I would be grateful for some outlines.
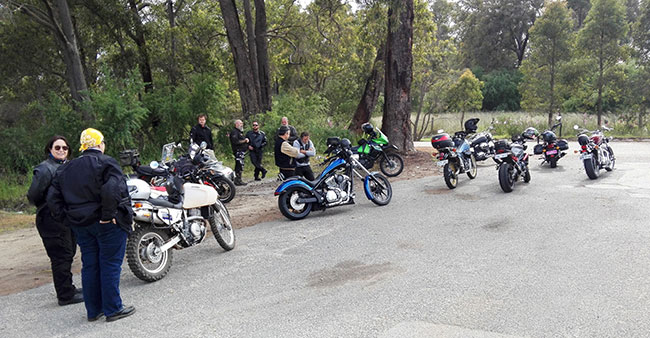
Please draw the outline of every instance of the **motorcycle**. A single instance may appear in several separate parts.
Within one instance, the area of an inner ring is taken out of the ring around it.
[[[457,185],[459,174],[466,173],[471,180],[477,177],[477,169],[476,160],[471,150],[470,145],[466,139],[467,131],[457,131],[452,138],[446,133],[441,133],[444,131],[438,130],[439,134],[434,135],[431,140],[432,146],[438,151],[437,156],[437,166],[443,168],[443,174],[445,182],[449,189],[454,189]]]
[[[379,166],[382,173],[389,177],[394,177],[399,175],[403,170],[404,165],[402,157],[395,152],[399,148],[389,143],[388,139],[380,130],[376,129],[369,123],[362,124],[362,130],[369,137],[360,139],[358,147],[352,147],[352,151],[355,157],[366,169],[371,170],[376,162],[379,161]]]
[[[494,155],[494,145],[493,138],[491,132],[494,128],[493,125],[490,125],[487,130],[476,134],[476,127],[472,128],[468,128],[468,122],[475,120],[474,125],[478,124],[479,118],[474,118],[466,121],[465,126],[467,131],[474,134],[467,138],[473,151],[476,161],[483,161],[490,157]]]
[[[555,119],[559,122],[555,124],[549,129],[543,132],[537,139],[537,143],[534,147],[534,155],[544,155],[540,158],[543,159],[542,164],[548,162],[551,168],[556,168],[558,160],[567,154],[562,150],[568,150],[568,142],[564,139],[558,140],[554,130],[558,127],[562,127],[561,116],[559,116]],[[541,138],[542,143],[539,142]]]
[[[218,198],[218,194],[214,188],[203,184],[185,183],[176,175],[170,175],[167,179],[164,187],[155,187],[143,180],[131,177],[127,182],[134,213],[134,230],[128,237],[126,247],[126,256],[129,267],[136,277],[144,281],[151,282],[162,279],[168,272],[172,263],[172,249],[182,249],[197,245],[206,238],[208,224],[219,245],[227,252],[235,248],[235,236],[228,211]]]
[[[609,144],[611,138],[604,136],[603,131],[599,130],[590,131],[579,127],[578,125],[574,125],[574,129],[579,131],[578,138],[578,142],[580,146],[580,159],[583,163],[588,177],[591,179],[598,179],[601,168],[611,172],[614,168],[616,160],[612,149]],[[612,129],[605,126],[600,127],[606,131],[611,131]],[[586,135],[591,133],[591,136]]]
[[[353,157],[349,139],[327,138],[327,149],[324,154],[329,155],[320,165],[327,165],[315,181],[309,181],[302,177],[293,177],[282,182],[274,192],[274,196],[279,196],[278,203],[281,213],[290,220],[298,220],[304,218],[313,210],[322,210],[332,207],[350,204],[354,204],[355,195],[353,184],[354,174],[363,181],[365,196],[374,203],[381,206],[389,203],[392,196],[392,188],[387,178],[376,172],[370,172],[357,160]],[[359,171],[363,172],[365,176],[360,175]]]
[[[495,154],[493,159],[497,164],[498,175],[500,185],[503,191],[507,193],[513,191],[515,182],[521,177],[525,183],[530,182],[531,178],[529,167],[529,155],[524,151],[528,148],[525,144],[526,140],[533,140],[538,136],[538,132],[535,128],[529,127],[520,135],[514,136],[511,143],[509,140],[499,140],[495,142]]]

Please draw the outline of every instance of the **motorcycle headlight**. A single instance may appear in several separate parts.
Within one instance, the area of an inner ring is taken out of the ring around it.
[[[489,145],[485,142],[484,142],[480,144],[480,148],[487,148],[488,146]]]

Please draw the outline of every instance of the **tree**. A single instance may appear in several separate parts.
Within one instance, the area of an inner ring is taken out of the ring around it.
[[[410,152],[414,151],[411,129],[411,98],[410,93],[413,76],[412,71],[413,58],[412,53],[413,23],[414,17],[413,0],[390,0],[390,6],[388,12],[388,26],[385,83],[385,92],[384,113],[382,119],[382,129],[386,136],[404,152]]]
[[[481,90],[483,83],[477,79],[469,69],[465,69],[458,79],[459,80],[450,87],[447,94],[448,100],[448,105],[450,109],[457,112],[461,112],[460,127],[464,128],[463,124],[464,120],[465,112],[472,110],[478,110],[482,107],[483,96]]]
[[[603,108],[602,101],[604,85],[604,72],[618,61],[622,53],[621,41],[625,36],[627,29],[625,14],[625,8],[620,0],[593,0],[591,8],[586,18],[584,27],[579,32],[579,46],[597,60],[598,66],[597,82],[596,85],[598,92],[596,104],[598,119],[598,125],[601,125]]]
[[[585,19],[588,13],[591,6],[590,0],[567,0],[567,4],[568,8],[572,10],[572,14],[575,21],[575,30],[582,28]]]
[[[564,2],[557,1],[548,3],[543,14],[531,29],[531,49],[529,58],[525,62],[521,69],[525,76],[522,91],[525,96],[524,100],[526,109],[546,109],[548,113],[548,124],[551,125],[553,116],[557,109],[558,95],[556,88],[557,75],[560,65],[570,59],[570,43],[572,27],[569,10]]]
[[[352,120],[348,129],[353,132],[359,134],[361,133],[361,125],[369,121],[378,99],[381,92],[384,87],[384,68],[386,56],[385,55],[385,46],[383,45],[378,48],[376,57],[372,67],[371,73],[366,82],[365,88]]]

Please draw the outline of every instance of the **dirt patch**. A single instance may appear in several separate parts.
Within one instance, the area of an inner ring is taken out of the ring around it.
[[[3,254],[11,259],[0,260],[0,296],[14,293],[37,287],[52,282],[50,263],[34,224],[35,215],[31,214],[19,214],[0,212],[0,244],[3,249]],[[264,181],[252,181],[247,186],[237,187],[236,197],[226,205],[230,213],[234,228],[239,229],[265,222],[284,218],[277,207],[277,199],[273,194],[279,182],[272,178],[272,170],[269,175]],[[418,148],[417,152],[404,156],[405,166],[404,171],[397,177],[391,179],[391,181],[408,180],[439,174],[431,155],[432,148]],[[73,273],[78,274],[81,268],[80,255],[78,251],[73,266]],[[319,171],[323,168],[313,167],[314,171]]]

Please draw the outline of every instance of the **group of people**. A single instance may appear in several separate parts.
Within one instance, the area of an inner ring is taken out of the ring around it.
[[[274,152],[276,165],[279,169],[279,178],[283,179],[292,176],[302,176],[309,180],[314,180],[314,174],[310,165],[310,158],[316,155],[316,150],[308,132],[304,130],[298,138],[296,129],[290,125],[287,117],[282,117],[280,126],[276,134]],[[266,135],[260,128],[260,124],[257,120],[252,122],[252,130],[244,133],[244,122],[236,119],[233,129],[228,133],[235,162],[235,177],[234,184],[239,185],[246,185],[242,178],[242,174],[245,162],[245,155],[249,154],[251,162],[254,167],[254,179],[258,181],[264,178],[268,171],[262,164],[264,149],[268,143]],[[190,142],[199,144],[205,141],[207,149],[213,149],[212,131],[206,125],[207,118],[205,114],[200,114],[197,119],[199,123],[190,130]]]

